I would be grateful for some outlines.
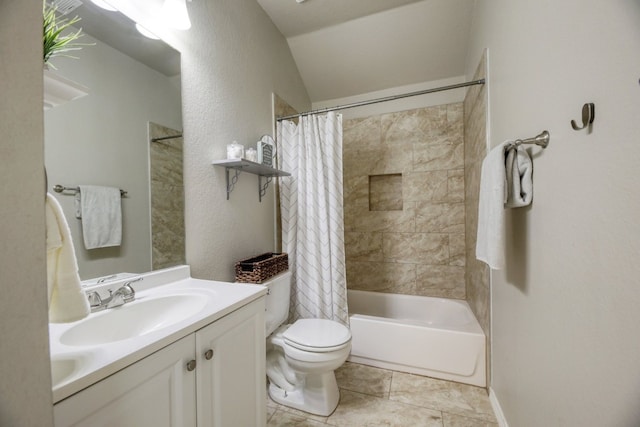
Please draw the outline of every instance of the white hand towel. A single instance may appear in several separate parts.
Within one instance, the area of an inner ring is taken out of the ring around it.
[[[50,322],[72,322],[86,317],[90,312],[87,299],[81,287],[76,257],[70,231],[66,219],[58,202],[51,194],[47,194],[45,206],[47,262],[47,280],[49,304],[49,316]]]
[[[80,185],[81,210],[83,237],[86,249],[91,249],[118,246],[121,244],[122,236],[122,223],[121,196],[119,188],[83,185]]]
[[[532,186],[532,163],[529,155],[524,147],[514,145],[512,141],[506,141],[496,147],[487,155],[482,164],[478,216],[478,224],[476,248],[476,258],[486,263],[493,269],[503,269],[505,265],[505,207],[522,207],[531,203],[533,191]]]
[[[508,148],[506,158],[506,175],[508,195],[507,196],[506,207],[511,208],[524,207],[531,203],[533,194],[532,173],[533,164],[528,152],[521,145],[514,148]]]

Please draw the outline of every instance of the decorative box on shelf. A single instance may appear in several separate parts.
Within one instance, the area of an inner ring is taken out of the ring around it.
[[[261,283],[278,274],[288,270],[288,253],[266,253],[255,257],[244,260],[238,261],[235,266],[235,278],[237,282],[248,283]]]

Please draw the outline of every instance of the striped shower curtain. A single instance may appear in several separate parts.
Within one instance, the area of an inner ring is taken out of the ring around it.
[[[291,177],[280,180],[280,197],[282,224],[282,247],[289,255],[289,262],[293,277],[290,314],[292,321],[302,318],[321,318],[335,320],[348,326],[344,238],[342,160],[342,116],[334,113],[301,117],[298,124],[291,121],[278,122],[277,135],[277,151],[281,169],[291,173]]]

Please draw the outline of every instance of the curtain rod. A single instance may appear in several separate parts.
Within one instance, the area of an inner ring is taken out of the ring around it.
[[[366,101],[357,102],[340,106],[330,107],[276,118],[276,121],[280,121],[309,115],[358,107],[363,106],[415,96],[460,88],[475,85],[485,84],[485,79],[480,79],[462,83],[456,84],[418,91],[404,94],[390,96]]]

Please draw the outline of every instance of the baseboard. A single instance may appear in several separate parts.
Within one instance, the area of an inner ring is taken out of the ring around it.
[[[498,422],[499,427],[509,427],[505,417],[496,395],[491,387],[489,389],[489,397],[493,410]]]

